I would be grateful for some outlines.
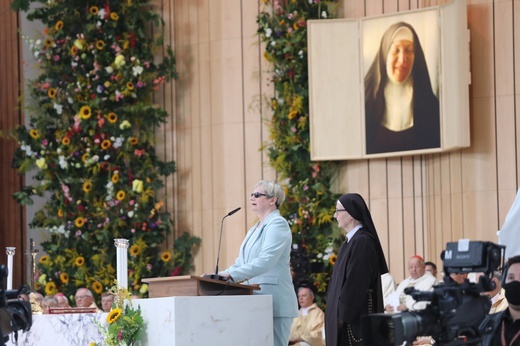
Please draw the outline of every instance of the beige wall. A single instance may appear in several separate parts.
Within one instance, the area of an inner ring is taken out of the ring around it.
[[[256,19],[261,1],[243,0],[171,0],[163,2],[163,14],[167,23],[166,39],[176,50],[180,79],[163,90],[156,100],[171,113],[171,120],[160,132],[159,149],[165,158],[176,160],[178,173],[167,182],[168,207],[174,214],[177,233],[187,231],[203,238],[202,247],[196,258],[196,273],[211,272],[214,268],[221,217],[239,205],[244,210],[225,220],[220,269],[232,263],[245,233],[256,219],[248,207],[248,194],[259,179],[275,179],[275,173],[268,165],[268,159],[259,149],[268,138],[268,132],[263,120],[270,117],[270,110],[261,100],[274,91],[256,32]],[[517,76],[520,42],[520,7],[517,1],[468,0],[468,23],[471,33],[472,84],[470,88],[471,130],[471,148],[449,153],[386,159],[377,159],[342,162],[337,192],[358,191],[368,200],[393,276],[399,281],[405,276],[405,262],[408,257],[419,254],[440,264],[439,254],[446,242],[465,237],[475,240],[496,241],[496,231],[500,228],[516,194],[520,164],[518,157],[520,122],[516,122]],[[438,1],[358,0],[344,0],[340,16],[356,18],[436,5]]]

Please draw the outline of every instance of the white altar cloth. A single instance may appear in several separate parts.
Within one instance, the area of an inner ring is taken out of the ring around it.
[[[251,346],[273,346],[273,322],[272,297],[263,295],[242,295],[240,296],[203,296],[154,298],[133,300],[134,307],[140,304],[145,325],[141,340],[137,345],[144,346],[158,346],[162,345],[175,346],[200,346],[205,345],[220,346],[236,345]],[[91,341],[102,344],[102,337],[93,321],[96,319],[105,324],[107,313],[100,314],[83,314],[37,315],[33,316],[33,326],[29,332],[19,334],[18,345],[37,346],[45,345],[62,346],[88,346]],[[6,345],[16,345],[7,341]]]

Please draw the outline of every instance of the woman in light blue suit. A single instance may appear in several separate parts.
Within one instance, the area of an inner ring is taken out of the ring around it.
[[[240,248],[239,255],[234,264],[224,271],[218,273],[225,278],[248,284],[259,284],[261,289],[258,294],[272,295],[273,303],[274,346],[288,346],[290,331],[293,320],[298,314],[297,300],[290,271],[290,255],[292,240],[292,235],[288,223],[280,214],[278,209],[286,197],[284,192],[278,183],[270,181],[261,181],[256,184],[250,199],[251,203],[251,210],[258,215],[259,220],[248,232]]]

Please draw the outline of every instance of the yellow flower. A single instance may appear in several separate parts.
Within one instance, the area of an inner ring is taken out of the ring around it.
[[[129,140],[130,144],[133,145],[139,144],[138,143],[138,138],[136,137],[130,137]]]
[[[76,55],[78,51],[78,47],[74,45],[70,48],[70,53],[73,57],[74,56]]]
[[[62,283],[67,284],[69,281],[69,275],[66,273],[61,273],[60,275],[60,279]]]
[[[54,41],[52,39],[48,38],[46,40],[45,38],[44,45],[47,47],[52,47],[54,43]]]
[[[80,110],[79,115],[80,118],[85,120],[90,118],[92,114],[91,109],[89,106],[85,105],[86,106],[82,106]]]
[[[49,98],[54,99],[57,93],[57,92],[55,88],[49,88],[47,93]]]
[[[334,265],[336,263],[337,255],[335,254],[331,254],[333,255],[330,255],[329,259],[329,263],[332,265]]]
[[[143,190],[143,181],[139,180],[140,179],[135,179],[132,183],[132,190],[138,193],[141,193]]]
[[[46,283],[45,288],[45,294],[48,295],[52,295],[56,293],[56,286],[54,282],[50,281],[51,282]]]
[[[32,138],[37,139],[40,137],[39,131],[35,129],[31,129],[29,132],[29,134]]]
[[[105,42],[102,40],[98,40],[96,43],[96,48],[99,50],[103,50],[105,46]]]
[[[36,166],[41,169],[43,170],[48,168],[48,166],[45,160],[46,159],[42,157],[36,160]]]
[[[74,42],[74,46],[79,50],[83,50],[85,48],[86,42],[84,39],[76,39]]]
[[[290,112],[288,116],[289,119],[293,119],[298,113],[298,112],[294,110]]]
[[[134,86],[132,82],[127,82],[126,84],[126,88],[131,91],[134,89]]]
[[[141,251],[141,248],[136,244],[135,244],[130,247],[130,255],[134,257],[139,255]]]
[[[106,139],[102,141],[101,146],[102,149],[106,149],[110,148],[111,144],[110,140]]]
[[[117,122],[118,117],[117,116],[115,113],[112,112],[107,115],[107,118],[110,123],[114,123]]]
[[[116,57],[114,63],[118,69],[125,65],[125,57],[123,55],[119,55],[117,56]]]
[[[79,267],[84,265],[85,261],[84,257],[80,256],[78,257],[77,257],[75,261],[75,265]]]
[[[293,25],[293,29],[296,30],[298,30],[299,26],[297,22],[296,21]]]
[[[70,143],[70,138],[68,137],[64,137],[62,140],[62,144],[65,145],[69,145]]]
[[[95,293],[100,294],[103,292],[103,287],[101,283],[97,281],[96,281],[92,283],[92,288]]]
[[[275,110],[277,109],[277,101],[278,100],[274,99],[272,101],[272,109]]]
[[[48,255],[44,255],[39,259],[39,263],[42,264],[48,263],[49,259],[49,256]]]
[[[171,256],[170,252],[166,251],[164,251],[161,255],[161,260],[164,262],[168,262],[170,261],[172,256]]]
[[[121,201],[125,199],[126,193],[122,190],[121,190],[117,192],[116,196],[117,200]]]
[[[88,153],[84,153],[82,156],[82,162],[85,163],[88,157]]]
[[[119,180],[119,174],[113,174],[111,179],[112,183],[116,184]]]
[[[64,25],[63,21],[60,20],[56,22],[55,26],[55,30],[60,30],[62,29]]]
[[[79,228],[83,226],[85,222],[83,217],[79,217],[75,219],[75,226]]]
[[[59,209],[58,212],[58,217],[61,217],[59,218],[63,217],[64,213],[62,209]]]
[[[83,185],[83,190],[86,194],[87,193],[92,189],[92,183],[89,181],[85,181]]]
[[[129,121],[125,120],[119,125],[121,126],[119,126],[121,130],[124,130],[128,128],[131,128],[132,126]]]
[[[94,6],[90,7],[90,13],[94,15],[97,15],[99,11],[99,10],[97,6]]]
[[[122,315],[122,309],[120,308],[114,308],[114,309],[110,311],[106,319],[107,323],[110,324],[111,324],[118,320]]]
[[[110,18],[115,21],[117,21],[119,18],[118,14],[115,12],[111,12],[110,14]]]

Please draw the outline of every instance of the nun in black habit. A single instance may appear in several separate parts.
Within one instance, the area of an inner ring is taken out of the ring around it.
[[[388,272],[387,266],[382,248],[370,213],[363,198],[359,194],[352,193],[342,195],[337,202],[334,216],[338,222],[338,226],[347,232],[347,238],[340,248],[329,285],[326,304],[325,323],[326,346],[344,345],[365,345],[361,335],[361,316],[372,313],[379,313],[384,311],[381,281],[381,275]]]

